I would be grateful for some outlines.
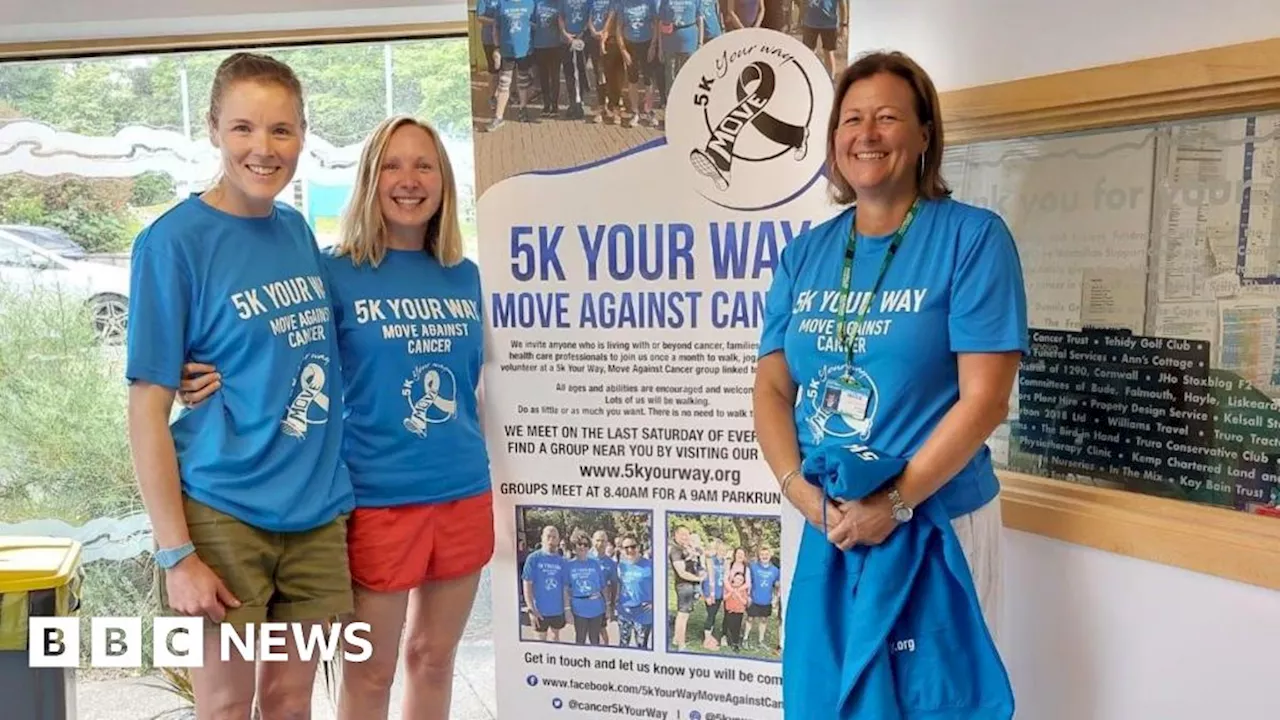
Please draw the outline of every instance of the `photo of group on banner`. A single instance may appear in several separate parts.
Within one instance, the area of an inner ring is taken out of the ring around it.
[[[670,544],[668,548],[668,652],[728,655],[779,661],[781,646],[781,568],[779,554],[782,521],[777,516],[669,513],[667,521]]]
[[[610,646],[652,650],[654,575],[652,556],[652,512],[642,511],[547,507],[518,507],[516,530],[521,640],[586,645]]]
[[[848,22],[847,0],[476,0],[475,17],[479,25],[491,115],[486,130],[493,133],[505,124],[514,80],[516,117],[520,123],[538,123],[542,119],[582,120],[631,128],[641,125],[664,130],[667,93],[680,69],[695,51],[724,33],[743,28],[769,28],[798,38],[817,53],[833,77],[842,68]]]

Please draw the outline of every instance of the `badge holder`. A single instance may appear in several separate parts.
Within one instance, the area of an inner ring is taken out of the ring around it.
[[[840,377],[829,380],[824,390],[823,407],[828,408],[853,421],[861,421],[865,420],[870,400],[870,389],[846,372]]]

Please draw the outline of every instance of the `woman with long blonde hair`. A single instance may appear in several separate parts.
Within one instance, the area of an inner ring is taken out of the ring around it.
[[[350,521],[348,543],[355,602],[353,621],[370,623],[373,652],[367,662],[344,664],[338,716],[346,720],[387,717],[391,685],[399,660],[403,628],[406,671],[403,716],[444,720],[449,714],[455,653],[476,595],[480,573],[493,554],[494,538],[489,462],[478,414],[478,393],[484,359],[481,284],[477,266],[463,256],[454,175],[441,137],[426,123],[402,115],[385,120],[372,132],[362,152],[351,200],[343,216],[340,243],[326,254],[325,262],[338,336],[347,413],[342,454],[354,486],[356,507]],[[207,376],[189,386],[188,402],[197,403],[210,393]]]

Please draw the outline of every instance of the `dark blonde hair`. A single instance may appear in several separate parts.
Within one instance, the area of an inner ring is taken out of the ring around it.
[[[211,90],[208,116],[207,118],[210,128],[216,127],[224,95],[232,84],[243,81],[251,81],[261,83],[275,83],[288,91],[295,97],[300,128],[306,129],[306,119],[303,101],[303,89],[300,81],[292,69],[286,64],[269,56],[247,52],[237,52],[225,58],[216,70]]]
[[[395,131],[406,126],[418,127],[428,135],[438,156],[442,190],[441,205],[427,223],[425,248],[442,266],[453,267],[464,259],[463,241],[458,216],[458,195],[453,167],[441,136],[429,123],[402,114],[383,119],[372,132],[363,147],[350,200],[341,217],[340,241],[334,252],[338,256],[349,256],[355,265],[368,262],[377,267],[386,255],[386,225],[378,201],[378,180],[387,148]]]
[[[952,193],[941,174],[944,137],[939,98],[931,77],[912,59],[900,51],[887,52],[873,52],[864,55],[842,72],[837,82],[829,121],[827,145],[828,176],[832,198],[839,204],[855,203],[856,193],[839,171],[835,161],[835,136],[840,123],[841,107],[845,96],[854,83],[881,73],[888,73],[903,79],[913,90],[916,116],[921,126],[929,129],[929,142],[923,157],[923,167],[917,179],[918,192],[926,199],[937,199],[948,196]]]

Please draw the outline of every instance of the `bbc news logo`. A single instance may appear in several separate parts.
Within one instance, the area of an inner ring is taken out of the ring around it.
[[[369,623],[332,624],[328,625],[266,622],[246,625],[242,628],[226,623],[220,625],[219,660],[225,662],[236,658],[251,661],[278,662],[288,660],[291,646],[302,660],[334,661],[340,656],[344,662],[363,662],[372,656],[372,645],[366,636],[370,633]],[[135,668],[142,666],[142,651],[145,641],[141,617],[94,617],[90,625],[90,667]],[[29,621],[29,667],[78,668],[81,662],[81,624],[77,617],[31,617]],[[156,617],[153,622],[152,663],[155,667],[200,667],[208,662],[203,641],[204,621],[201,617]]]

